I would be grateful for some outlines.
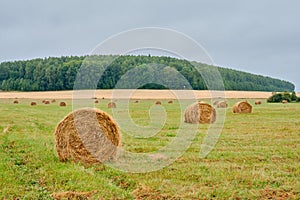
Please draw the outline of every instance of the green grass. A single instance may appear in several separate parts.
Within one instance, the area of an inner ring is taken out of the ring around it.
[[[254,106],[252,114],[235,114],[231,113],[231,107],[237,100],[229,100],[229,105],[223,130],[218,142],[212,152],[204,159],[199,158],[200,146],[205,136],[209,125],[200,125],[196,137],[187,151],[171,165],[158,171],[146,173],[127,173],[113,169],[103,165],[86,166],[81,164],[70,162],[63,163],[59,161],[56,155],[53,133],[58,122],[72,110],[71,101],[67,101],[67,107],[59,107],[58,102],[48,105],[42,105],[39,99],[37,106],[29,106],[31,100],[20,99],[20,104],[14,106],[11,99],[0,99],[0,199],[52,199],[51,194],[56,192],[69,191],[86,192],[93,191],[92,199],[134,199],[138,196],[147,199],[262,199],[272,198],[277,199],[300,199],[300,104],[266,104]],[[180,115],[178,101],[168,105],[166,100],[162,102],[167,114],[167,119],[162,130],[150,138],[132,137],[122,131],[122,144],[125,149],[134,152],[152,152],[163,147],[171,140],[177,136],[177,130],[180,125]],[[150,124],[149,109],[156,101],[146,100],[140,100],[139,103],[130,103],[130,114],[136,124],[142,127]],[[97,107],[113,115],[107,107],[108,100],[101,100]],[[125,102],[118,101],[117,106]],[[10,126],[6,133],[2,132]],[[254,105],[254,100],[249,101]]]

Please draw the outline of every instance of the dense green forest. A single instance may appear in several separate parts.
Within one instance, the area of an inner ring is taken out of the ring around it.
[[[153,76],[160,75],[172,81],[172,89],[188,89],[203,90],[207,89],[206,81],[201,76],[215,67],[200,63],[168,57],[150,56],[135,56],[131,55],[125,56],[114,56],[109,55],[105,56],[76,56],[52,57],[41,59],[35,59],[24,61],[2,62],[0,65],[0,90],[7,91],[43,91],[66,90],[73,90],[77,72],[87,72],[84,79],[79,81],[86,83],[86,88],[92,87],[91,80],[97,80],[97,85],[94,86],[99,89],[108,89],[115,88],[117,83],[129,70],[133,70],[131,74],[136,72],[136,78],[147,80],[147,76]],[[292,83],[285,81],[225,68],[217,67],[223,79],[225,88],[227,90],[258,91],[294,91],[295,87]],[[152,88],[159,89],[168,88],[161,84],[149,83],[144,85],[140,85],[139,88],[152,89]],[[187,87],[179,82],[180,77],[172,77],[175,69],[188,81],[191,87]],[[155,71],[149,72],[149,66],[166,66],[163,73]],[[121,88],[130,88],[135,87],[130,81],[126,82],[122,81]],[[211,74],[207,73],[206,79],[212,80],[215,78]],[[209,89],[222,89],[218,86],[210,86]],[[199,69],[205,72],[201,73],[195,69],[195,65]],[[130,80],[134,80],[134,77],[126,77]],[[142,73],[147,68],[149,73]],[[134,70],[137,65],[140,70]]]

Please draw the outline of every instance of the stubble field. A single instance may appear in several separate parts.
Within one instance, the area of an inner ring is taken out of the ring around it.
[[[60,162],[55,152],[54,131],[57,123],[72,110],[72,101],[68,99],[56,99],[56,102],[49,105],[42,104],[40,99],[18,99],[20,104],[12,104],[13,99],[3,98],[0,103],[0,199],[51,199],[64,194],[82,199],[86,198],[95,199],[271,199],[300,199],[300,103],[282,104],[267,104],[263,98],[263,105],[254,105],[255,99],[248,99],[253,106],[253,114],[233,114],[231,108],[239,99],[229,99],[225,122],[222,132],[217,144],[208,156],[203,159],[199,158],[199,151],[209,125],[200,125],[196,135],[187,151],[173,163],[158,171],[146,173],[126,173],[100,164],[89,166],[83,164],[70,162]],[[162,99],[162,106],[166,110],[167,118],[165,125],[155,136],[145,139],[133,138],[123,133],[122,146],[132,152],[147,153],[160,149],[175,137],[181,119],[177,101],[171,104],[167,104],[167,99]],[[138,103],[130,102],[129,111],[134,122],[142,126],[149,124],[149,108],[154,104],[155,100],[139,99]],[[113,111],[107,108],[108,99],[100,99],[96,107],[113,115]],[[66,101],[67,107],[58,106],[60,101]],[[30,106],[30,101],[36,101],[38,106]],[[126,104],[126,101],[119,100],[116,105]]]

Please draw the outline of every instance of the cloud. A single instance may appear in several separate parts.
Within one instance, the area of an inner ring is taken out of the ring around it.
[[[300,27],[297,22],[300,17],[299,9],[300,1],[292,0],[287,2],[266,0],[240,1],[235,0],[219,1],[215,0],[165,1],[152,0],[148,1],[131,0],[127,1],[104,1],[94,0],[90,1],[74,0],[60,1],[56,0],[48,1],[29,0],[27,1],[5,0],[0,2],[0,61],[20,59],[29,59],[35,57],[46,57],[51,56],[87,54],[100,42],[113,34],[132,28],[152,26],[171,28],[189,35],[206,48],[217,64],[224,66],[289,80],[297,84],[300,91],[300,83],[295,74],[299,74],[298,63],[300,63],[300,58],[297,54],[300,50]]]

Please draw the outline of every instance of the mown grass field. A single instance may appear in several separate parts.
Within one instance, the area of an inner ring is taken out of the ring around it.
[[[230,100],[223,131],[213,151],[204,159],[199,158],[200,146],[205,136],[208,125],[200,125],[195,138],[186,152],[172,164],[158,171],[146,173],[125,173],[100,164],[89,166],[78,163],[68,162],[64,163],[60,162],[56,155],[54,137],[53,133],[58,122],[72,110],[71,101],[67,100],[67,107],[58,107],[59,101],[48,105],[41,104],[41,100],[37,100],[38,106],[30,106],[31,100],[19,99],[20,103],[16,105],[12,104],[13,99],[0,99],[0,199],[52,199],[54,193],[67,191],[80,192],[90,192],[89,194],[83,193],[77,197],[83,199],[86,195],[93,199],[272,199],[300,199],[300,103],[282,104],[268,104],[263,101],[263,105],[255,106],[253,100],[249,100],[253,106],[253,114],[232,114],[231,107],[238,99]],[[152,138],[144,139],[136,139],[123,135],[123,147],[133,152],[151,152],[163,147],[169,140],[176,136],[176,131],[180,117],[178,110],[178,102],[169,105],[165,99],[161,103],[167,111],[168,117],[166,123],[162,130]],[[146,125],[149,121],[148,110],[155,101],[151,100],[140,100],[139,103],[130,103],[130,112],[134,121],[141,125]],[[96,107],[112,114],[111,110],[107,108],[108,100],[100,100]],[[117,105],[123,103],[117,101]]]

